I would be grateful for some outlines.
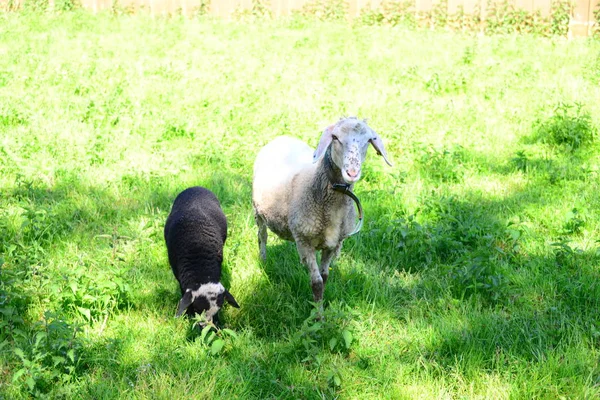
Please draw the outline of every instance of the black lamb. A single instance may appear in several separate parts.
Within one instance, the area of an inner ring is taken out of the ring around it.
[[[220,282],[223,257],[223,247],[227,237],[227,221],[216,196],[208,189],[201,187],[191,187],[180,193],[175,200],[165,225],[164,234],[171,268],[180,286],[182,297],[178,305],[177,316],[182,315],[185,311],[190,316],[204,312],[207,321],[218,323],[218,318],[217,314],[225,300],[234,307],[240,308],[235,299]]]

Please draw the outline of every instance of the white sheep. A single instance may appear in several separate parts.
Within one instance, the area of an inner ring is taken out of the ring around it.
[[[266,260],[267,227],[281,238],[295,242],[301,261],[308,269],[310,274],[314,301],[321,302],[331,263],[339,253],[344,239],[348,237],[353,228],[356,214],[352,199],[343,193],[334,189],[333,184],[341,185],[345,190],[351,190],[361,176],[361,167],[370,143],[390,166],[383,143],[378,135],[362,120],[351,117],[342,119],[324,130],[316,151],[298,139],[282,136],[265,145],[258,154],[254,166],[253,189],[253,202],[258,232],[260,258]],[[317,263],[316,250],[321,250],[321,263]]]

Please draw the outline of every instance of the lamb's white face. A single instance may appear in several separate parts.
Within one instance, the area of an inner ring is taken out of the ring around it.
[[[186,289],[179,303],[178,307],[177,316],[182,315],[185,311],[189,314],[201,314],[203,311],[208,322],[213,322],[213,319],[223,305],[226,300],[232,307],[240,308],[235,299],[229,291],[225,289],[221,283],[207,283],[199,286],[196,290]]]
[[[332,143],[331,141],[332,150],[331,155],[334,162],[341,170],[342,177],[347,184],[352,184],[358,181],[361,177],[361,168],[366,156],[367,151],[370,141],[374,137],[372,132],[364,122],[356,119],[347,119],[334,128],[332,135]]]
[[[218,312],[223,305],[225,289],[221,283],[208,283],[200,286],[198,289],[191,292],[192,296],[192,306],[196,312],[200,314],[204,310],[207,321],[212,322],[213,318]]]

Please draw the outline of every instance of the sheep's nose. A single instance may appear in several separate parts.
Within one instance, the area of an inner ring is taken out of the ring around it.
[[[359,171],[356,169],[347,169],[346,171],[349,177],[352,178],[356,178],[358,174]]]

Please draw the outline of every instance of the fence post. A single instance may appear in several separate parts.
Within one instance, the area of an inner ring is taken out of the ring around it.
[[[591,10],[591,0],[575,0],[575,2],[569,24],[569,30],[568,35],[569,37],[586,36],[590,35],[593,24],[593,10]]]

